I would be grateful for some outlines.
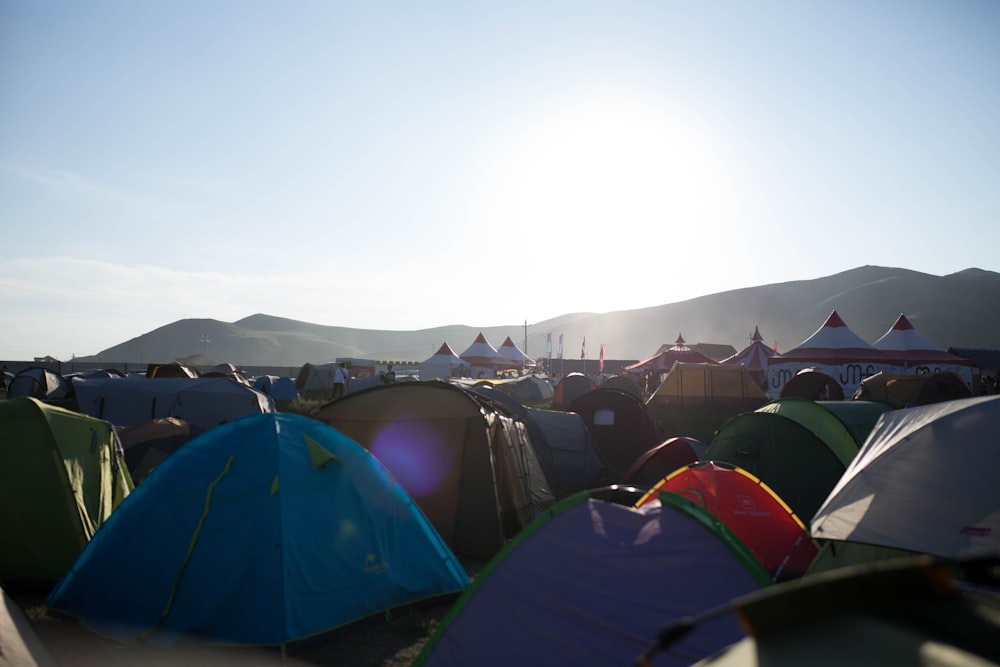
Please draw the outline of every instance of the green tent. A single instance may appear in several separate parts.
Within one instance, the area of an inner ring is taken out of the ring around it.
[[[881,414],[894,409],[890,404],[872,401],[828,401],[820,402],[794,398],[786,398],[773,401],[752,412],[740,414],[723,424],[701,459],[722,461],[741,467],[762,480],[806,522],[811,519],[845,471]]]
[[[54,583],[64,574],[104,521],[134,487],[125,465],[121,447],[110,423],[28,397],[0,401],[0,578],[5,586],[44,585]]]

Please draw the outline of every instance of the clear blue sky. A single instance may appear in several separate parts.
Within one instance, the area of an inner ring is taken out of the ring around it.
[[[484,326],[530,323],[576,311],[605,312],[654,306],[730,289],[825,276],[867,263],[943,275],[970,267],[1000,269],[1000,1],[705,2],[409,2],[114,0],[71,2],[0,0],[0,359],[86,356],[185,317],[235,321],[258,312],[326,325],[405,330],[452,324]]]

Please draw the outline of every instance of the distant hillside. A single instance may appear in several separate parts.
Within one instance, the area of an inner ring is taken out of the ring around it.
[[[1000,274],[973,268],[944,277],[895,268],[864,266],[823,278],[750,287],[653,307],[599,314],[576,312],[529,325],[527,352],[531,357],[545,356],[544,334],[552,332],[554,357],[559,335],[563,336],[565,358],[579,358],[584,336],[587,341],[587,357],[596,360],[601,342],[607,359],[642,359],[651,356],[663,343],[673,343],[680,334],[689,343],[727,344],[741,350],[757,326],[768,345],[777,343],[780,352],[792,348],[814,333],[835,309],[849,327],[865,340],[873,342],[888,330],[901,312],[925,336],[939,346],[1000,348]],[[298,367],[307,362],[320,363],[343,357],[422,362],[446,342],[460,355],[481,331],[496,348],[509,336],[523,349],[525,337],[524,326],[483,327],[456,325],[413,331],[369,330],[319,325],[259,314],[231,323],[208,319],[182,319],[78,361],[142,363],[168,362],[197,355],[242,366],[271,366]]]

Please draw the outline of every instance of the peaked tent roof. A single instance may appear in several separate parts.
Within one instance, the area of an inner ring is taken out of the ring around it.
[[[765,344],[757,326],[755,328],[748,345],[734,355],[719,362],[725,365],[742,365],[750,371],[767,371],[769,359],[776,354],[773,348]]]
[[[870,361],[883,364],[898,365],[900,361],[898,355],[892,355],[876,348],[862,339],[848,327],[835,309],[820,328],[797,346],[772,358],[770,363],[798,361],[821,364],[834,365],[853,362]]]
[[[915,329],[911,323],[904,314],[900,314],[891,328],[881,337],[873,343],[873,347],[896,356],[901,356],[906,367],[929,365],[943,365],[971,367],[975,365],[971,361],[950,353],[935,345]]]
[[[523,353],[516,345],[509,335],[498,349],[499,355],[518,366],[535,366],[535,361]]]
[[[122,642],[142,640],[162,647],[186,640],[242,645],[279,645],[313,636],[394,607],[463,590],[469,583],[463,568],[410,498],[379,461],[345,435],[316,420],[295,414],[271,413],[237,419],[195,439],[171,455],[120,505],[45,601],[51,608],[79,617],[84,626]]]
[[[484,334],[480,332],[474,341],[464,352],[458,356],[470,366],[495,369],[498,368],[508,368],[520,365],[520,361],[516,364],[504,357],[489,343]]]
[[[657,372],[670,372],[675,362],[719,364],[720,362],[688,346],[680,333],[673,346],[661,351],[652,357],[628,366],[624,367],[624,371],[632,373]]]
[[[429,380],[437,378],[450,378],[454,370],[468,369],[469,364],[457,355],[447,342],[444,342],[438,350],[430,357],[419,364],[419,380]]]

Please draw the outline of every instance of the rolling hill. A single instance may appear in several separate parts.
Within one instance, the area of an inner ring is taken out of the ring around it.
[[[370,330],[319,325],[256,313],[233,323],[209,319],[183,319],[77,361],[116,363],[169,362],[202,354],[210,360],[246,366],[299,367],[306,362],[320,363],[346,357],[419,362],[429,357],[446,341],[460,355],[481,331],[496,348],[509,336],[521,347],[532,357],[545,356],[545,333],[552,333],[554,357],[559,336],[563,336],[565,358],[579,358],[583,338],[587,340],[586,358],[597,359],[599,345],[603,343],[607,359],[642,359],[653,355],[663,343],[671,344],[681,334],[688,343],[728,344],[741,350],[757,326],[765,340],[782,351],[796,346],[819,328],[834,309],[860,337],[872,343],[887,331],[902,312],[925,337],[942,347],[1000,348],[1000,273],[973,268],[941,277],[899,268],[864,266],[822,278],[749,287],[646,308],[605,313],[571,313],[525,326],[478,327],[471,323],[411,331]],[[629,289],[624,278],[620,289]]]

